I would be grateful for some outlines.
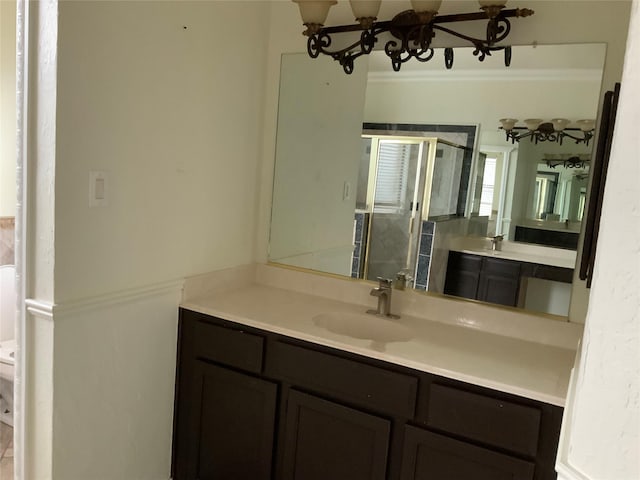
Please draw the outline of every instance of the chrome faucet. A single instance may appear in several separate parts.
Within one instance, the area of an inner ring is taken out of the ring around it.
[[[379,285],[378,287],[374,288],[370,291],[370,295],[378,298],[377,309],[373,309],[367,310],[367,313],[382,316],[388,318],[398,319],[400,316],[391,313],[392,284],[393,280],[378,277]]]
[[[491,247],[492,251],[500,251],[501,249],[501,242],[503,241],[504,237],[503,235],[497,235],[493,237],[491,237]]]

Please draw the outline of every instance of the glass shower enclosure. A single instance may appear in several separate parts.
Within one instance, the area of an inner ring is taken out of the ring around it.
[[[378,136],[364,136],[363,137],[363,154],[367,179],[359,185],[357,206],[360,212],[368,212],[367,235],[363,238],[364,262],[361,278],[375,281],[378,277],[396,279],[400,276],[408,279],[407,286],[413,286],[417,268],[423,220],[440,218],[459,214],[464,148],[437,138]]]

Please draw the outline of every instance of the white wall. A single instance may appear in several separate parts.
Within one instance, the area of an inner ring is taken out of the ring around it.
[[[180,288],[176,285],[152,291],[150,295],[140,293],[131,298],[105,298],[103,303],[93,302],[87,305],[69,305],[55,314],[53,430],[53,478],[64,480],[107,479],[141,479],[168,480],[170,471],[176,347],[176,306],[180,297]]]
[[[41,55],[29,75],[34,85],[52,72],[54,80],[34,90],[32,117],[39,130],[28,161],[30,169],[29,189],[34,198],[28,241],[33,250],[29,254],[27,302],[28,310],[26,348],[30,355],[27,392],[29,418],[25,479],[167,479],[169,475],[177,317],[181,277],[253,261],[265,59],[260,46],[267,35],[269,4],[265,2],[49,2],[30,6],[47,13],[31,26],[42,29],[42,41],[31,53]],[[89,171],[107,171],[109,200],[107,207],[88,208]]]
[[[5,0],[0,2],[0,217],[14,217],[16,201],[16,4],[15,0]]]
[[[640,2],[633,3],[632,20],[610,163],[607,179],[594,276],[579,367],[573,382],[574,399],[565,412],[564,441],[560,454],[561,480],[580,478],[599,480],[632,480],[640,478],[640,462],[637,455],[640,450],[640,267],[640,201],[638,194],[640,138],[636,132],[640,114]]]
[[[264,57],[260,47],[267,32],[268,3],[259,1],[173,2],[103,2],[64,2],[60,3],[56,197],[56,302],[61,302],[245,263],[253,259],[256,176],[262,115]],[[109,207],[88,208],[89,171],[108,171]]]

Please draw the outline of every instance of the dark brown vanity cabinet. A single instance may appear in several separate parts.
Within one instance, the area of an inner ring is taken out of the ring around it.
[[[261,480],[551,480],[555,478],[554,463],[562,413],[561,408],[256,329],[186,310],[180,310],[180,318],[172,470],[173,480]]]
[[[503,259],[470,254],[450,250],[448,260],[444,291],[445,294],[508,306],[518,306],[520,302],[522,279],[528,277],[567,283],[571,283],[573,278],[573,269],[548,265],[544,265],[507,259]]]
[[[444,294],[510,306],[517,306],[520,280],[520,263],[508,260],[503,260],[458,252],[450,251],[445,282]]]

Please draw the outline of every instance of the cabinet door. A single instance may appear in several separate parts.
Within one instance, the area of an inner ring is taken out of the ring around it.
[[[517,306],[520,277],[520,263],[506,260],[502,260],[490,258],[484,259],[482,272],[480,274],[477,299],[483,301],[509,306]]]
[[[277,384],[199,361],[195,365],[195,370],[189,427],[187,473],[176,472],[176,480],[224,480],[253,479],[258,480],[271,478],[277,394]]]
[[[482,258],[478,256],[465,254],[457,252],[450,251],[449,256],[446,275],[444,291],[445,294],[472,299],[476,299],[481,268],[482,266]]]
[[[390,431],[390,421],[292,390],[289,394],[286,418],[286,433],[283,472],[283,480],[384,480],[386,475],[387,459]]]
[[[498,453],[411,426],[407,426],[405,432],[405,440],[401,480],[533,480],[535,466],[531,463],[502,454]]]

